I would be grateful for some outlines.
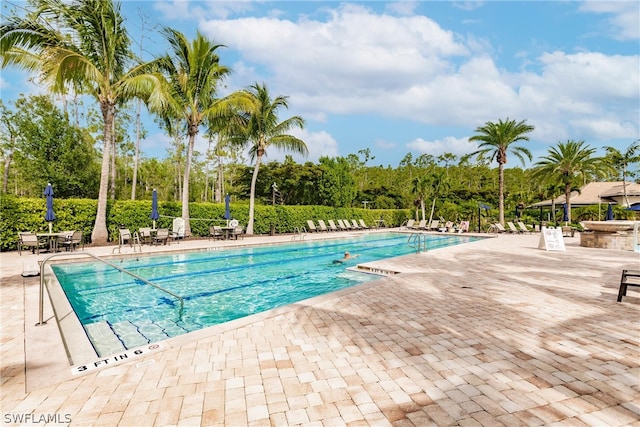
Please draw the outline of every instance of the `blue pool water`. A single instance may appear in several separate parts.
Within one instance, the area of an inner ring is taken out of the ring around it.
[[[97,262],[58,264],[51,266],[58,280],[99,355],[118,350],[95,341],[105,338],[105,330],[117,338],[115,343],[125,348],[132,348],[257,313],[312,297],[349,287],[378,278],[371,275],[347,270],[357,264],[416,252],[406,244],[408,235],[399,233],[364,233],[347,239],[335,239],[275,245],[147,256],[114,261],[117,265],[183,298],[183,305],[174,297],[108,265]],[[428,249],[469,242],[478,238],[455,235],[429,235]],[[359,257],[342,263],[334,263],[346,250]]]

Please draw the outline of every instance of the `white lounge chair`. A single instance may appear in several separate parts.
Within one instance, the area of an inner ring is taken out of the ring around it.
[[[325,220],[318,220],[319,230],[322,231],[327,232],[329,231],[324,221]]]
[[[507,222],[508,229],[507,231],[511,233],[519,234],[521,231],[516,227],[514,223],[509,221],[510,222]]]
[[[311,220],[307,220],[308,230],[310,232],[317,232],[318,230],[315,225],[313,221]]]

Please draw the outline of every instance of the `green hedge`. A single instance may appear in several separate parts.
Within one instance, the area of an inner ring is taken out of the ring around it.
[[[412,210],[392,210],[352,208],[334,208],[322,206],[270,206],[256,205],[255,210],[254,234],[268,234],[273,229],[277,233],[290,233],[302,227],[307,228],[306,220],[312,219],[317,223],[317,219],[362,219],[369,225],[373,225],[376,220],[383,219],[388,226],[398,226],[412,216]],[[46,208],[44,198],[18,198],[13,196],[1,195],[0,200],[0,250],[4,251],[17,249],[18,235],[19,231],[47,232],[50,226],[44,219]],[[84,199],[54,199],[54,210],[57,219],[53,222],[53,231],[81,230],[88,244],[95,220],[97,201]],[[134,231],[142,227],[152,227],[152,221],[149,217],[151,209],[151,201],[128,201],[109,201],[107,209],[107,224],[110,241],[117,242],[120,224]],[[225,203],[190,203],[191,236],[204,237],[209,235],[209,226],[224,224]],[[158,207],[161,218],[155,223],[158,228],[172,228],[173,218],[181,216],[181,204],[174,202],[159,202]],[[249,206],[246,202],[231,203],[231,215],[241,224],[247,226]]]

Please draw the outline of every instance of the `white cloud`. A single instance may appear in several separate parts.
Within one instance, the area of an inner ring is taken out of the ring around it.
[[[428,141],[421,138],[418,138],[406,144],[406,147],[411,150],[414,150],[421,154],[430,154],[435,156],[444,153],[451,153],[457,155],[463,155],[474,151],[478,146],[474,143],[469,141],[468,137],[461,138],[449,137],[444,137],[446,138],[432,141]]]
[[[636,1],[587,1],[581,4],[579,10],[584,12],[591,13],[608,14],[609,18],[607,21],[608,25],[605,26],[606,30],[611,32],[615,38],[622,40],[636,40],[640,39],[640,4]]]
[[[158,1],[154,3],[154,8],[164,16],[164,18],[174,20],[185,20],[189,19],[196,20],[213,18],[220,19],[226,19],[230,16],[239,13],[249,11],[253,9],[251,0],[235,0],[231,1],[211,0],[201,0],[197,1],[183,0],[165,0],[163,1]]]

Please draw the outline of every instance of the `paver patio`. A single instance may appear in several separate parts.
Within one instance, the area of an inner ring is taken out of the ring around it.
[[[73,377],[54,320],[36,328],[39,278],[21,278],[23,262],[38,259],[34,254],[0,253],[2,423],[33,425],[45,425],[167,426],[218,425],[241,426],[361,426],[495,425],[640,426],[640,291],[631,287],[622,303],[615,302],[622,268],[640,268],[640,253],[579,247],[579,236],[566,239],[566,253],[538,249],[538,235],[501,235],[496,238],[375,263],[404,273],[165,341],[158,351]],[[222,246],[228,243],[196,239],[171,245],[169,249]],[[239,242],[245,244],[291,237],[254,237]],[[107,256],[114,248],[86,248],[90,252]],[[52,314],[47,300],[47,319]]]

